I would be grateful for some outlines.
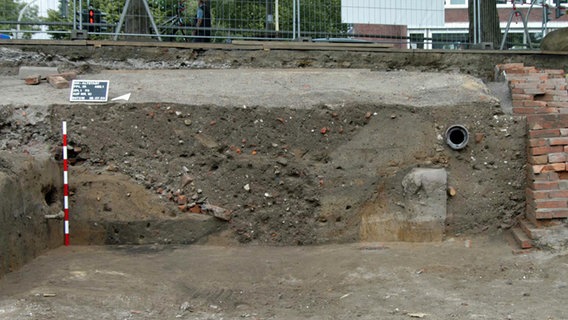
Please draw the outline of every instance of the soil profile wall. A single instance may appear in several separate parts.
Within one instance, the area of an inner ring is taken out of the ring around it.
[[[55,219],[46,219],[45,215],[56,214],[61,210],[62,188],[62,175],[58,165],[55,161],[44,158],[43,159],[23,154],[18,154],[2,151],[0,155],[0,193],[2,197],[0,204],[0,277],[5,274],[20,267],[46,250],[58,247],[63,243],[63,233],[61,220]]]

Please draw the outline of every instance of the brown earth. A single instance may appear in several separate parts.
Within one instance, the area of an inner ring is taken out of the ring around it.
[[[178,59],[164,64],[188,61],[183,71],[104,71],[111,66],[139,69],[155,67],[160,59],[103,58],[97,54],[58,55],[47,51],[36,57],[45,63],[83,70],[83,79],[112,79],[112,98],[133,91],[132,101],[101,104],[69,104],[67,90],[58,91],[47,86],[26,87],[11,74],[19,62],[4,58],[2,84],[11,91],[0,110],[1,148],[9,153],[60,159],[61,121],[67,121],[70,148],[71,222],[72,244],[146,244],[139,247],[76,247],[54,250],[0,282],[0,315],[13,319],[85,318],[98,319],[132,318],[151,319],[180,317],[188,319],[253,318],[369,318],[397,319],[421,316],[436,319],[533,319],[538,316],[557,320],[564,316],[558,303],[563,298],[565,257],[549,255],[512,256],[503,235],[524,210],[525,122],[507,113],[507,94],[500,84],[483,82],[493,68],[480,61],[461,74],[460,67],[442,66],[436,52],[430,60],[408,65],[414,71],[384,70],[237,69],[199,72],[192,67],[220,65],[221,61],[237,62],[233,53],[176,52]],[[376,233],[372,218],[382,213],[403,211],[401,179],[415,167],[445,168],[456,195],[447,199],[446,241],[435,245],[375,244],[393,237]],[[274,66],[333,62],[331,68],[350,60],[341,52],[275,59]],[[466,149],[454,151],[445,144],[444,131],[453,123],[466,126],[471,138]],[[231,211],[230,221],[212,217],[208,205]],[[265,52],[242,54],[259,59],[261,68],[269,61]],[[22,61],[32,61],[35,52],[11,53]],[[27,217],[15,215],[15,226],[26,225]],[[181,247],[172,245],[191,243],[225,245]],[[14,234],[14,226],[3,225],[1,233]],[[291,247],[263,247],[317,244],[330,246]],[[358,60],[342,67],[358,66]]]

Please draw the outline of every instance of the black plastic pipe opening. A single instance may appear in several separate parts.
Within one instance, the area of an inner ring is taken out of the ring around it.
[[[468,143],[469,139],[469,132],[464,126],[460,125],[451,125],[446,131],[446,143],[454,150],[460,150],[466,147]]]

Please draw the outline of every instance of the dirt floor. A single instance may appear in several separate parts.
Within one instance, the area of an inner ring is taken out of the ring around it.
[[[382,243],[364,243],[340,245],[284,247],[193,245],[189,246],[83,246],[62,247],[44,254],[18,271],[7,275],[0,283],[0,319],[20,320],[29,319],[332,319],[510,319],[522,320],[545,319],[566,319],[565,300],[568,288],[568,256],[537,252],[526,255],[513,255],[509,244],[499,237],[451,238],[436,244]]]
[[[61,160],[61,121],[67,121],[69,136],[72,247],[49,251],[0,280],[0,319],[237,319],[355,319],[562,319],[567,259],[563,253],[534,252],[526,255],[513,255],[506,234],[524,208],[525,126],[523,119],[509,115],[507,87],[470,73],[438,65],[409,67],[412,71],[391,69],[353,69],[349,64],[340,69],[239,69],[195,70],[223,60],[235,53],[204,54],[199,62],[193,52],[178,53],[177,70],[139,70],[159,68],[157,52],[152,60],[107,58],[19,52],[2,48],[3,58],[0,82],[6,91],[0,111],[0,147],[8,156],[1,162],[3,170],[10,175],[10,153]],[[398,243],[404,233],[406,240],[420,239],[417,231],[377,232],[376,220],[405,212],[401,180],[414,168],[443,168],[448,174],[448,186],[457,192],[448,199],[443,243]],[[79,70],[81,79],[111,79],[110,99],[131,92],[131,100],[96,104],[69,104],[69,90],[57,90],[46,84],[27,86],[13,74],[14,65],[35,60]],[[444,141],[445,130],[454,123],[466,126],[470,134],[469,145],[461,151],[451,150]],[[345,53],[318,53],[317,57],[292,59],[310,61],[348,61]],[[43,221],[44,209],[37,217],[16,213],[9,220],[22,228],[31,221]],[[4,224],[0,231],[33,242],[33,234],[23,234]],[[50,213],[61,209],[45,196]],[[255,54],[266,62],[265,51]],[[49,199],[60,196],[51,190]]]

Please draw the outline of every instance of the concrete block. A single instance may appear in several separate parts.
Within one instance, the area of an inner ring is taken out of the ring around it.
[[[447,173],[445,169],[415,168],[403,178],[402,183],[405,202],[404,225],[408,226],[412,234],[411,239],[402,239],[400,240],[421,241],[440,241],[443,239],[445,222],[447,213]]]
[[[32,76],[40,76],[42,80],[43,79],[46,79],[48,75],[56,74],[60,73],[57,67],[47,67],[25,66],[21,66],[19,69],[19,79],[24,80],[29,77]]]

